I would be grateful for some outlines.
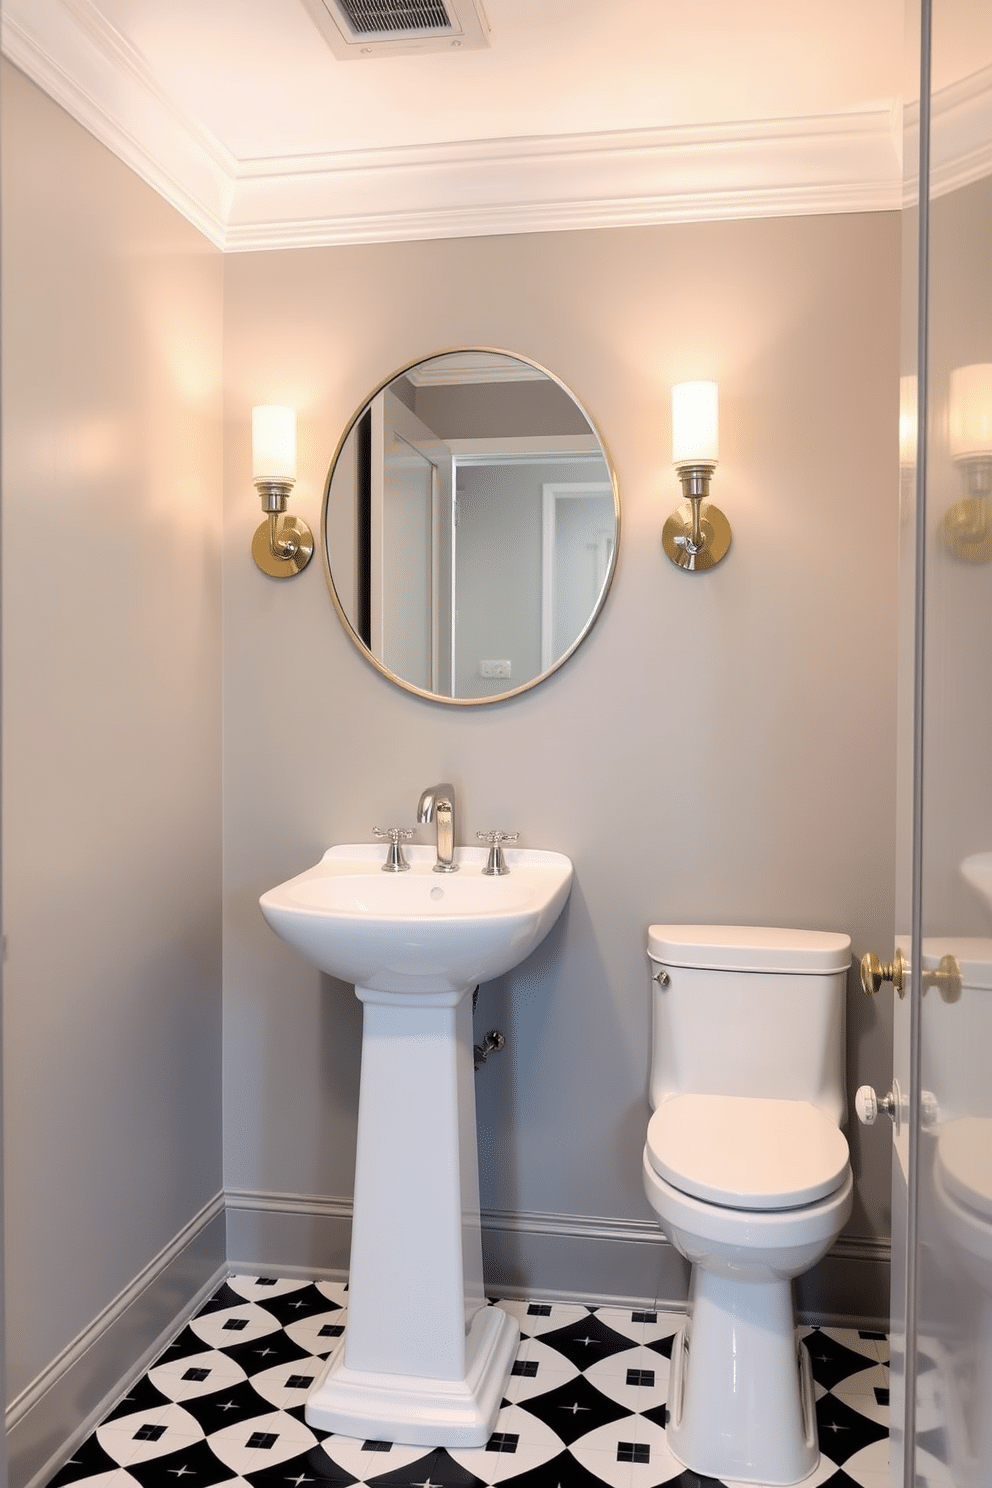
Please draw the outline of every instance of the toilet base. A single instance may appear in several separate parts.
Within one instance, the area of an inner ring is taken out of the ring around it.
[[[517,1348],[519,1332],[516,1320],[499,1308],[489,1306],[477,1312],[465,1344],[469,1362],[464,1379],[448,1379],[351,1369],[345,1362],[345,1338],[341,1339],[306,1403],[306,1424],[341,1435],[416,1445],[464,1448],[482,1447],[490,1437]]]
[[[744,1282],[740,1276],[731,1278],[693,1266],[689,1318],[673,1346],[667,1442],[675,1457],[694,1472],[715,1478],[769,1485],[793,1485],[808,1477],[819,1464],[811,1367],[805,1347],[796,1339],[790,1280]]]

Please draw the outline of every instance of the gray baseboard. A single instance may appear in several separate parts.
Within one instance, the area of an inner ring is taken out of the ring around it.
[[[68,1458],[136,1377],[143,1372],[185,1320],[226,1274],[224,1199],[219,1193],[140,1274],[8,1407],[6,1415],[9,1488],[40,1488]]]
[[[487,1211],[481,1216],[485,1282],[490,1295],[680,1309],[687,1300],[689,1265],[662,1236],[655,1222],[553,1214]],[[351,1218],[351,1199],[228,1191],[228,1258],[232,1269],[261,1270],[286,1275],[343,1276],[348,1270]],[[826,1258],[796,1283],[797,1313],[805,1322],[862,1323],[884,1329],[889,1307],[889,1248],[887,1242],[841,1238]]]
[[[797,1279],[794,1286],[798,1316],[806,1322],[868,1327],[883,1332],[889,1331],[891,1248],[888,1241],[841,1236],[826,1257],[813,1269]]]
[[[347,1274],[350,1256],[352,1199],[326,1198],[308,1195],[228,1190],[226,1195],[228,1260],[230,1270],[291,1276],[304,1275],[319,1278],[340,1278]]]
[[[681,1310],[687,1299],[689,1264],[668,1244],[653,1221],[624,1221],[585,1216],[490,1211],[483,1215],[483,1248],[486,1285],[491,1294],[635,1307],[656,1306],[664,1310]]]

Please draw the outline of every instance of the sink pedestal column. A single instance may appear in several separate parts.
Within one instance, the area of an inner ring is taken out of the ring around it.
[[[307,1423],[339,1434],[428,1446],[477,1447],[490,1436],[516,1350],[519,1329],[510,1315],[486,1304],[483,1288],[472,1030],[471,989],[396,994],[356,987],[364,1017],[353,1228],[346,1331],[306,1405]]]

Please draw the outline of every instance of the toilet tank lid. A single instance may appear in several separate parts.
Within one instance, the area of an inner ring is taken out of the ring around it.
[[[833,974],[849,967],[851,958],[851,943],[849,935],[832,932],[742,926],[684,925],[651,925],[648,932],[648,952],[651,959],[665,966],[744,971],[803,974]]]

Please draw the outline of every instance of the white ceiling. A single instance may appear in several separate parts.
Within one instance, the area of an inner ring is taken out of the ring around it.
[[[4,0],[2,40],[4,53],[223,248],[238,249],[893,207],[901,200],[902,0],[483,0],[493,34],[489,49],[345,61],[337,60],[301,0]],[[937,63],[953,120],[955,159],[992,154],[992,34],[986,55],[944,44]],[[988,0],[953,0],[979,18],[992,13]]]

